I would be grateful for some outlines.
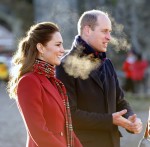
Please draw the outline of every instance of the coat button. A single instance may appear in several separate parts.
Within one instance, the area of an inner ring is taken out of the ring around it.
[[[63,136],[64,135],[63,132],[60,132],[60,135]]]

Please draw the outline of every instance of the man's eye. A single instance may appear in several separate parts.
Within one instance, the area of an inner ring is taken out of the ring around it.
[[[106,33],[110,33],[110,35],[112,31],[103,30],[102,32],[106,34]]]
[[[101,32],[106,33],[108,32],[104,30]]]

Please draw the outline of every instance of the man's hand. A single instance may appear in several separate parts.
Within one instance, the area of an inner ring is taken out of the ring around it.
[[[127,113],[127,112],[126,108],[125,110],[120,111],[112,114],[113,118],[113,124],[118,125],[116,126],[120,126],[136,134],[140,133],[141,132],[143,127],[142,128],[142,123],[140,119],[138,118],[137,118],[136,114],[134,114],[127,119],[122,116],[126,113]]]
[[[131,115],[133,116],[129,116],[128,120],[131,122],[132,122],[132,123],[131,127],[129,131],[131,131],[136,134],[139,134],[142,130],[143,126],[142,125],[141,119],[137,118],[136,114]]]
[[[129,120],[123,117],[124,114],[128,112],[127,111],[125,108],[124,110],[117,112],[116,112],[112,114],[113,120],[113,124],[118,125],[116,126],[120,126],[126,129],[130,130],[132,125],[132,122]]]

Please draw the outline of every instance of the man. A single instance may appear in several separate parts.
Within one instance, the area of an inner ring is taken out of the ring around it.
[[[106,58],[107,46],[111,38],[111,22],[107,14],[101,11],[97,10],[91,10],[83,13],[79,20],[78,25],[78,31],[79,35],[75,37],[72,47],[71,51],[63,58],[61,66],[57,67],[56,75],[65,85],[67,89],[71,109],[73,125],[75,131],[80,140],[84,147],[120,147],[120,134],[118,130],[118,126],[124,127],[126,129],[130,132],[135,133],[140,133],[142,129],[142,124],[140,119],[136,117],[126,100],[124,99],[124,95],[122,90],[119,85],[116,73],[112,64],[110,60]]]

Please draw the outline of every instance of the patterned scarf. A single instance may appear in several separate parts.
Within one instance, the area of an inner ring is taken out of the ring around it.
[[[50,81],[54,86],[54,87],[58,89],[60,95],[66,108],[66,114],[65,112],[66,120],[66,124],[67,140],[67,147],[72,147],[74,146],[73,137],[73,130],[71,116],[70,110],[69,103],[67,95],[65,86],[64,85],[61,81],[56,78],[55,77],[55,71],[54,71],[55,69],[53,65],[51,65],[48,63],[42,60],[36,59],[36,60],[33,66],[34,68],[34,70],[33,71],[39,74],[45,75]]]

